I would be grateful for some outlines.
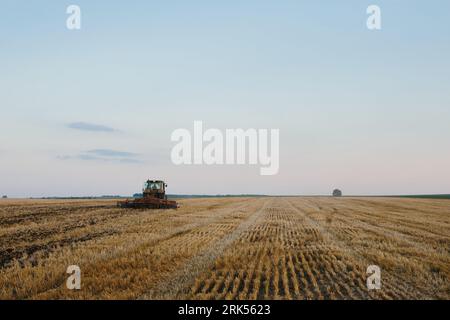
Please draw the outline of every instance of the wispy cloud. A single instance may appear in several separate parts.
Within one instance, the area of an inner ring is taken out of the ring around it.
[[[85,131],[98,132],[116,132],[120,131],[114,128],[102,125],[89,123],[83,122],[75,122],[67,124],[67,127],[73,129]]]
[[[95,150],[90,150],[85,153],[91,154],[96,156],[107,157],[126,157],[126,158],[139,156],[139,154],[135,153],[128,152],[122,151],[113,150],[109,149],[93,149]]]
[[[95,150],[90,150],[80,153],[76,155],[69,155],[59,156],[56,158],[63,160],[69,160],[73,159],[77,160],[90,161],[114,162],[117,163],[142,163],[142,160],[138,158],[140,155],[136,153],[106,149],[93,149]]]

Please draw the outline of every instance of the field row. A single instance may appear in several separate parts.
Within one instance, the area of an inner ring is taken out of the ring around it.
[[[422,199],[342,198],[291,198],[223,198],[182,200],[179,210],[132,210],[115,208],[113,201],[0,201],[0,298],[43,299],[253,299],[450,299],[450,201]],[[82,289],[73,291],[66,288],[66,268],[70,265],[78,265],[82,273]],[[381,270],[381,290],[368,290],[366,269],[369,265],[377,265]]]

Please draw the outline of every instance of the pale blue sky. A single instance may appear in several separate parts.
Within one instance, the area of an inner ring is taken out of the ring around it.
[[[146,177],[166,178],[171,193],[328,194],[336,186],[348,194],[450,193],[450,2],[446,1],[172,1],[11,1],[0,0],[0,194],[18,196],[130,194],[138,191]],[[193,120],[202,120],[207,128],[280,128],[281,144],[280,174],[261,178],[258,166],[175,166],[170,163],[171,132],[179,127],[192,130]],[[366,9],[369,4],[378,4],[382,11],[382,31],[369,31],[366,27]],[[66,6],[78,4],[82,11],[82,30],[66,30]]]

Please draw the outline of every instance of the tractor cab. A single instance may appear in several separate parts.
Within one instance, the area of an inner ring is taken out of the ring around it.
[[[167,186],[164,181],[156,180],[147,180],[144,185],[143,192],[144,199],[146,197],[153,197],[161,199],[165,199],[165,187]]]

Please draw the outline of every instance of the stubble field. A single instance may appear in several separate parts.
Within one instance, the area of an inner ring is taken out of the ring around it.
[[[0,299],[450,299],[450,200],[380,198],[264,197],[259,198],[216,198],[180,200],[181,208],[177,210],[136,210],[115,208],[112,200],[0,200]],[[78,265],[81,270],[81,290],[68,290],[66,286],[68,265]],[[378,265],[381,270],[381,290],[368,290],[366,269],[369,265]]]

